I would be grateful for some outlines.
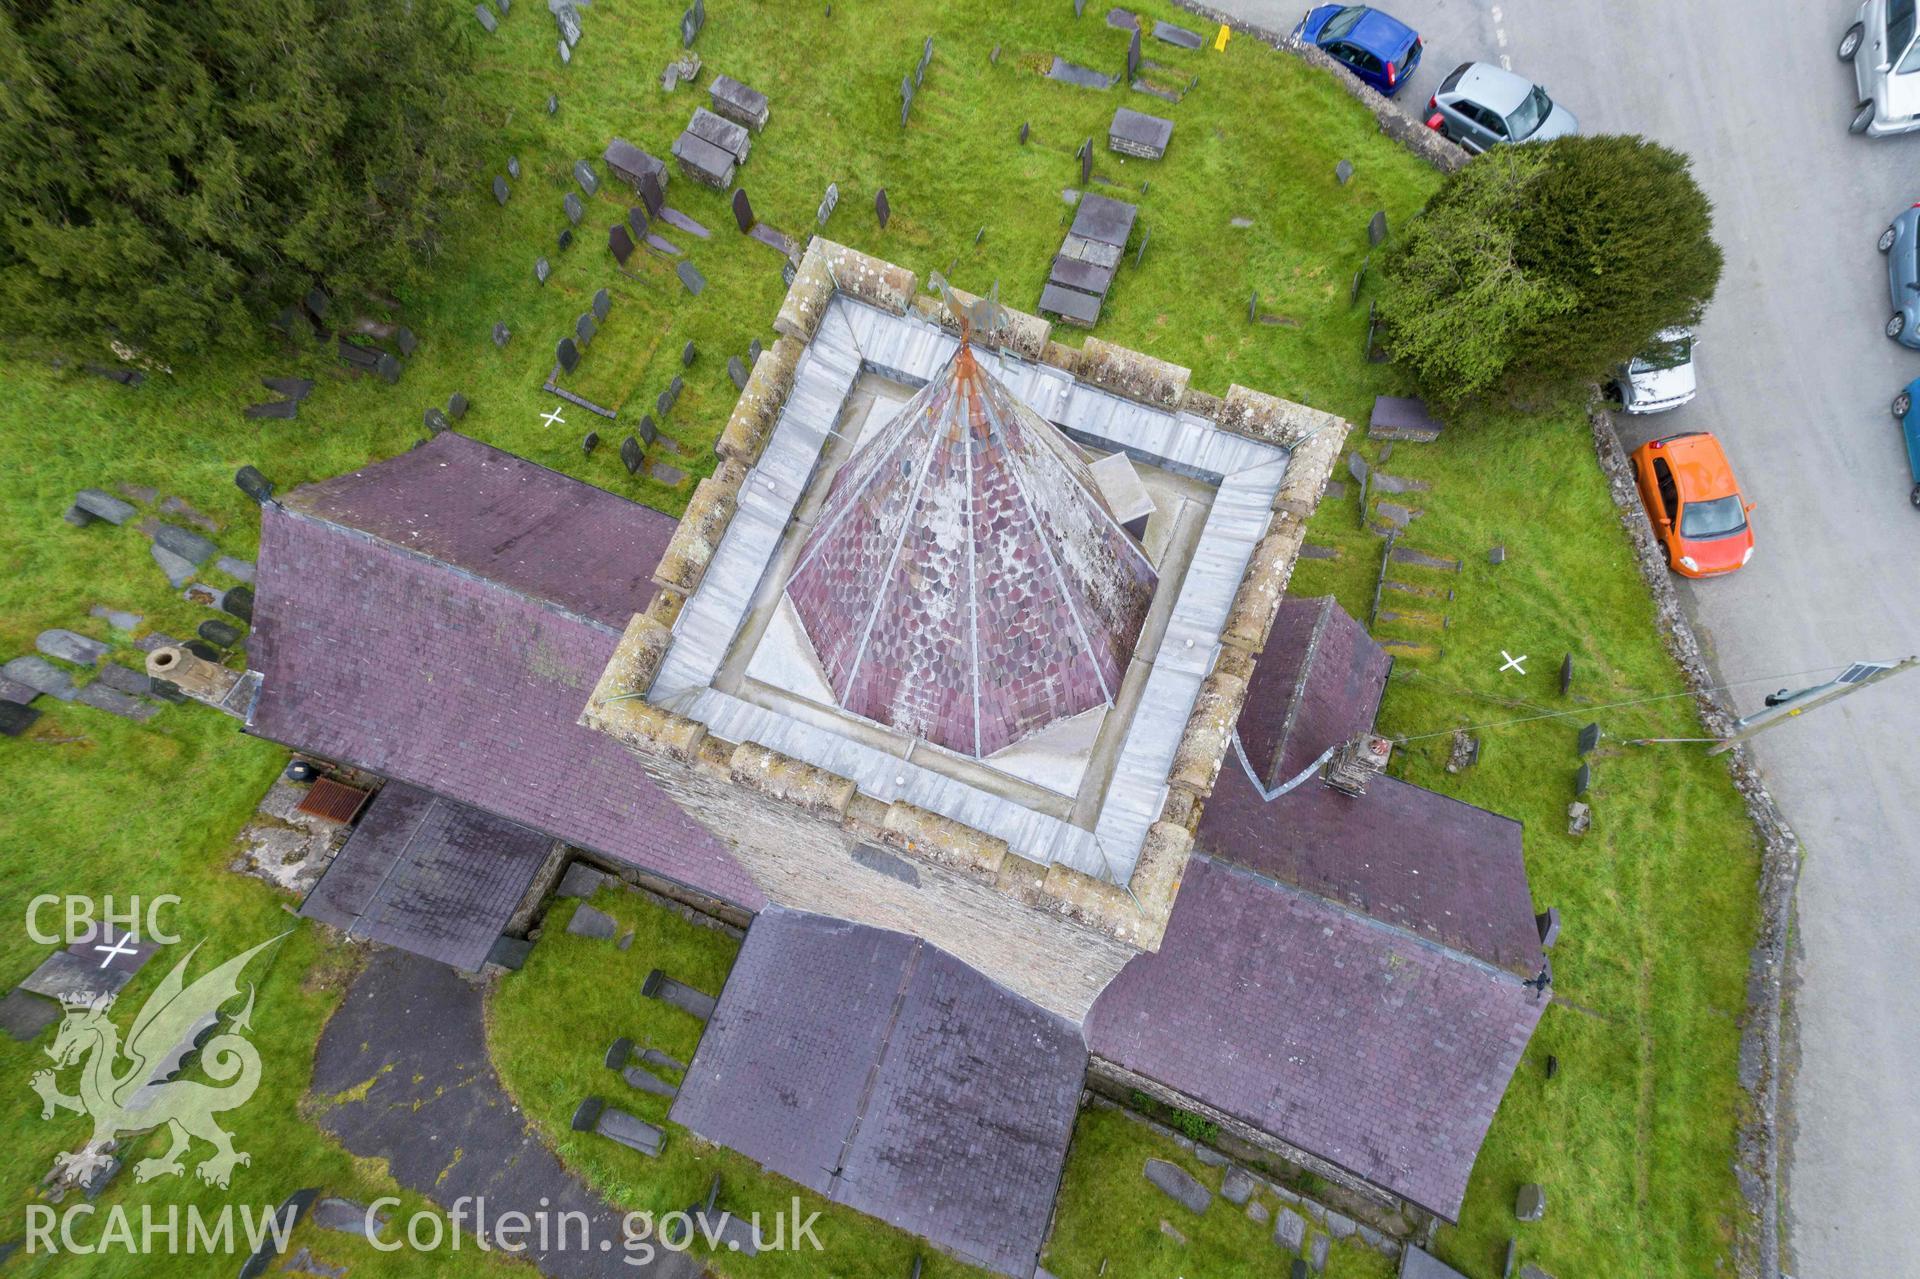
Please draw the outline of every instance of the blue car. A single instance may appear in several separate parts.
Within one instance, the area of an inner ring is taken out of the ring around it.
[[[1364,5],[1325,4],[1309,11],[1295,30],[1295,38],[1321,48],[1381,94],[1391,98],[1411,77],[1421,57],[1422,43],[1416,31],[1394,17]]]
[[[1913,486],[1910,492],[1910,500],[1915,507],[1920,507],[1920,379],[1916,379],[1893,398],[1892,411],[1902,430]]]

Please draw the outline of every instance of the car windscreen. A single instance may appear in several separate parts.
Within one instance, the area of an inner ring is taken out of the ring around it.
[[[1322,40],[1334,39],[1346,36],[1358,23],[1367,11],[1365,6],[1347,6],[1328,20],[1321,29],[1320,36]],[[1913,0],[1908,0],[1910,8]]]
[[[1677,339],[1658,342],[1632,360],[1629,371],[1633,373],[1645,373],[1662,371],[1680,367],[1690,362],[1691,356],[1692,337],[1688,335]]]
[[[1545,91],[1538,86],[1533,86],[1521,104],[1507,119],[1508,135],[1516,141],[1528,137],[1540,126],[1552,109],[1552,103]]]
[[[1904,52],[1912,41],[1916,30],[1916,0],[1888,0],[1887,11],[1887,38],[1885,49],[1890,56]]]
[[[1743,530],[1746,524],[1744,506],[1738,494],[1709,501],[1687,503],[1681,511],[1680,534],[1684,539],[1709,540],[1734,535]]]

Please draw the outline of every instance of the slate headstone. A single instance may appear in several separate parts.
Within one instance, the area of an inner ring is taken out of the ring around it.
[[[479,24],[490,34],[497,31],[497,21],[491,8],[484,3],[474,5],[474,15]]]
[[[170,585],[177,589],[185,586],[194,577],[195,565],[191,562],[156,543],[150,546],[150,553],[167,577]]]
[[[429,407],[424,412],[423,417],[425,428],[435,435],[450,429],[450,423],[441,409],[437,407]]]
[[[1591,782],[1591,763],[1582,763],[1577,770],[1574,779],[1574,793],[1577,798],[1583,796],[1588,792]]]
[[[1090,137],[1083,144],[1079,152],[1080,164],[1080,184],[1084,187],[1090,182],[1093,163],[1093,152],[1092,141]]]
[[[243,410],[243,417],[252,420],[294,420],[297,416],[299,402],[292,400],[281,400],[247,405]]]
[[[395,340],[402,356],[409,357],[418,349],[418,336],[408,327],[403,325],[398,328],[395,334]]]
[[[557,113],[559,102],[556,94],[550,93],[546,102],[546,113],[551,116]]]
[[[877,221],[880,229],[885,230],[890,216],[890,207],[886,191],[884,187],[877,191],[875,199],[875,205]]]
[[[564,2],[553,7],[552,11],[560,37],[570,46],[577,45],[583,33],[580,14],[573,4]]]
[[[1596,722],[1585,725],[1579,732],[1576,745],[1577,753],[1582,756],[1588,755],[1597,747],[1600,735],[1600,727]]]
[[[509,196],[509,189],[507,181],[504,177],[497,175],[492,180],[492,192],[498,204],[503,206],[507,203]]]
[[[577,368],[579,361],[579,351],[573,339],[569,337],[563,337],[556,345],[556,360],[565,372],[571,373]]]
[[[1251,1196],[1256,1187],[1256,1180],[1244,1169],[1236,1165],[1229,1167],[1223,1176],[1220,1194],[1224,1199],[1236,1205],[1244,1205]]]
[[[251,588],[243,585],[232,588],[222,594],[216,606],[231,615],[251,624],[253,615],[254,595]]]
[[[1211,1202],[1212,1194],[1205,1186],[1178,1165],[1159,1159],[1149,1158],[1144,1165],[1144,1175],[1151,1184],[1196,1214],[1204,1213]]]
[[[89,488],[78,491],[73,503],[96,518],[117,525],[123,524],[136,514],[136,507],[97,488]]]
[[[837,206],[839,194],[836,182],[830,182],[817,211],[817,225],[824,227]]]
[[[682,376],[676,374],[669,382],[666,393],[668,406],[675,404],[684,389],[684,380]]]
[[[468,398],[462,392],[455,392],[449,398],[447,406],[447,414],[449,418],[456,421],[462,419],[469,406]]]
[[[222,648],[232,647],[240,641],[242,634],[239,628],[218,619],[208,619],[197,626],[197,634],[209,643]]]
[[[728,362],[728,373],[738,390],[744,390],[748,380],[748,372],[744,364],[738,356],[730,356]]]
[[[572,170],[574,178],[586,195],[590,197],[596,194],[598,189],[598,179],[588,160],[582,159],[576,161]]]
[[[258,469],[250,465],[242,465],[235,473],[234,482],[243,493],[256,503],[264,502],[271,498],[275,486]]]
[[[600,441],[598,434],[594,431],[590,431],[582,438],[581,445],[583,454],[590,455],[596,450]]]
[[[643,415],[635,433],[645,446],[650,446],[658,441],[659,433],[652,415]]]
[[[1515,1214],[1518,1220],[1530,1222],[1541,1220],[1546,1209],[1546,1199],[1543,1188],[1537,1184],[1528,1183],[1522,1185],[1517,1192],[1515,1204]]]
[[[550,265],[546,257],[537,257],[534,267],[537,282],[544,285],[551,273]]]
[[[496,321],[492,331],[492,339],[497,348],[504,349],[510,340],[511,333],[508,327],[504,322]]]
[[[616,224],[609,229],[608,240],[610,251],[620,265],[624,266],[632,255],[634,248],[634,243],[625,224]]]
[[[583,312],[576,320],[575,330],[576,344],[581,351],[588,349],[597,333],[597,324],[591,312]]]
[[[107,621],[114,629],[130,632],[138,628],[143,620],[143,615],[124,610],[116,610],[103,605],[93,605],[89,611],[91,616]]]
[[[520,178],[521,172],[520,164],[517,156],[510,156],[507,163],[507,167],[509,176],[516,181]]]
[[[650,227],[649,217],[645,209],[639,206],[631,206],[627,212],[627,224],[631,234],[637,243],[648,238]]]
[[[1025,145],[1028,141],[1030,134],[1030,121],[1023,121],[1018,132],[1018,140],[1021,145]]]
[[[673,404],[673,396],[666,390],[662,390],[656,397],[655,411],[663,418],[667,416]]]
[[[1343,159],[1338,162],[1335,172],[1337,181],[1340,185],[1344,185],[1352,178],[1354,171],[1354,167],[1350,161]]]
[[[396,384],[402,374],[402,366],[400,361],[390,353],[382,352],[379,356],[374,366],[374,372],[390,385]]]
[[[690,48],[703,28],[705,20],[704,0],[694,0],[693,4],[684,13],[681,20],[681,34],[684,48]]]
[[[0,1000],[0,1028],[16,1041],[27,1042],[34,1039],[49,1026],[62,1019],[64,1010],[57,1001],[15,989]],[[0,719],[0,735],[17,736],[25,727],[10,728],[4,719]]]
[[[661,461],[655,461],[649,465],[649,475],[659,483],[672,487],[678,487],[686,481],[686,474],[678,468]]]
[[[1144,259],[1144,255],[1151,235],[1151,229],[1146,227],[1143,231],[1143,238],[1136,254],[1136,270],[1140,267]]]
[[[706,279],[690,261],[683,261],[676,265],[676,272],[681,282],[691,295],[697,296],[703,292],[706,286]]]
[[[657,218],[665,206],[664,193],[657,174],[649,170],[641,173],[638,188],[643,200],[643,204],[650,215]]]
[[[694,340],[690,339],[684,345],[681,355],[681,360],[683,367],[690,367],[696,357],[696,346]]]
[[[557,50],[558,56],[563,65],[570,63],[571,53],[571,48],[563,37],[557,41]]]
[[[619,449],[621,460],[631,476],[638,473],[643,463],[643,452],[637,440],[631,435],[623,440]]]
[[[1139,28],[1136,24],[1131,34],[1126,57],[1126,78],[1130,82],[1137,76],[1141,60],[1141,37]]]
[[[569,190],[565,195],[563,201],[563,210],[570,223],[578,225],[584,215],[584,206],[578,194]]]
[[[607,289],[603,288],[597,290],[592,300],[591,309],[596,321],[604,322],[610,312],[611,299]]]
[[[0,734],[9,737],[19,737],[41,717],[41,712],[29,706],[7,701],[0,701]],[[17,1034],[15,1038],[24,1038]]]
[[[1368,238],[1370,247],[1376,247],[1382,243],[1387,236],[1388,230],[1387,218],[1384,211],[1377,211],[1372,217],[1368,225]]]
[[[754,216],[750,200],[744,188],[737,188],[731,199],[731,209],[739,231],[743,234],[751,230],[756,220]]]
[[[1489,550],[1488,557],[1488,562],[1496,566],[1504,563],[1507,557],[1507,552],[1504,545],[1496,545]]]

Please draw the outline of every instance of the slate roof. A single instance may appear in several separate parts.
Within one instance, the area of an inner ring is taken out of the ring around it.
[[[1203,811],[1195,843],[1203,850],[1529,978],[1543,966],[1525,868],[1521,823],[1391,777],[1376,778],[1364,797],[1348,797],[1310,778],[1276,799],[1266,800],[1236,756],[1230,753]],[[1269,791],[1295,777],[1326,749],[1373,725],[1390,662],[1358,623],[1329,599],[1286,599],[1250,685],[1237,732],[1247,761]]]
[[[983,368],[963,342],[945,366],[839,470],[785,589],[843,709],[964,754],[983,758],[1043,727],[1115,699],[1158,584],[1145,553],[1108,509],[1076,448]]]
[[[265,679],[247,720],[253,734],[393,778],[752,909],[764,898],[718,840],[682,813],[617,742],[576,722],[631,615],[652,598],[651,571],[676,526],[671,518],[448,431],[396,458],[287,494],[283,504],[263,506],[251,658]]]
[[[1084,1028],[1092,1054],[1153,1079],[1454,1222],[1457,1218],[1478,1149],[1546,1002],[1510,974],[1223,862],[1196,855],[1187,870],[1160,952],[1133,958],[1096,1001]]]
[[[919,1235],[964,1260],[1024,1279],[1034,1271],[1057,1191],[1085,1073],[1086,1053],[1077,1028],[983,977],[961,961],[913,936],[773,906],[755,918],[672,1108],[673,1120],[833,1199]]]
[[[329,924],[355,936],[395,946],[472,972],[480,967],[539,872],[552,841],[526,827],[399,782],[389,782],[378,794],[301,907],[300,914]]]

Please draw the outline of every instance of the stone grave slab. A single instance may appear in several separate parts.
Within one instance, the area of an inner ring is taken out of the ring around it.
[[[153,543],[179,556],[197,567],[218,554],[218,547],[212,542],[199,534],[175,525],[162,523],[156,526],[152,535]]]
[[[1194,50],[1201,48],[1204,41],[1200,34],[1179,26],[1162,21],[1155,21],[1152,33],[1154,38],[1183,49]]]
[[[39,690],[9,678],[0,677],[0,704],[17,705],[26,706],[41,695]]]
[[[658,1156],[664,1142],[664,1134],[662,1130],[639,1119],[625,1111],[609,1107],[601,1110],[591,1130],[607,1138],[651,1157]]]
[[[1352,163],[1345,159],[1341,159],[1336,166],[1335,174],[1338,184],[1343,186],[1347,184],[1355,171]]]
[[[1108,90],[1118,83],[1119,77],[1103,73],[1072,63],[1056,54],[1046,77],[1073,86],[1103,91]]]
[[[1139,29],[1139,18],[1131,12],[1125,9],[1116,7],[1108,11],[1105,18],[1106,25],[1111,28],[1130,31]]]
[[[375,373],[390,385],[397,383],[402,371],[402,366],[399,360],[389,353],[383,353],[378,356],[374,368]]]
[[[36,648],[45,655],[84,666],[97,665],[110,651],[111,646],[63,628],[51,628],[40,633],[36,639]]]
[[[160,709],[157,705],[123,693],[97,680],[80,689],[74,699],[78,703],[137,722],[144,722],[152,718]]]
[[[582,437],[581,444],[583,454],[590,456],[597,448],[600,440],[597,431],[589,431]]]
[[[0,701],[0,736],[19,737],[41,717],[41,712],[24,704],[12,701]]]
[[[656,216],[674,228],[703,239],[710,238],[711,233],[705,226],[678,209],[664,205]]]
[[[696,358],[697,350],[694,340],[690,339],[684,345],[681,355],[681,362],[684,367],[690,367]]]
[[[0,1027],[13,1039],[20,1042],[31,1041],[48,1027],[62,1018],[63,1010],[57,1002],[16,988],[0,999]]]
[[[794,245],[785,233],[764,223],[756,223],[748,233],[749,237],[785,255],[791,255],[794,251]]]
[[[372,1239],[385,1228],[388,1218],[387,1213],[375,1211],[370,1214],[368,1208],[354,1200],[337,1197],[325,1197],[316,1202],[308,1218],[317,1228]]]
[[[1089,193],[1081,201],[1071,228],[1071,234],[1105,244],[1124,247],[1137,215],[1137,207],[1105,196]]]
[[[681,256],[683,251],[676,245],[657,233],[649,232],[644,239],[647,246],[657,252],[676,257]]]
[[[134,696],[148,696],[151,691],[151,681],[145,672],[111,662],[101,667],[95,683]]]
[[[660,1000],[673,1006],[704,1022],[710,1020],[717,1003],[717,998],[666,975],[664,971],[656,968],[652,970],[642,984],[641,993],[643,997]]]
[[[1236,1205],[1244,1205],[1251,1196],[1257,1185],[1255,1178],[1243,1168],[1236,1165],[1229,1167],[1223,1176],[1220,1194],[1227,1201]]]
[[[572,173],[575,180],[588,197],[597,194],[599,183],[597,176],[588,162],[584,159],[574,162]]]
[[[639,1091],[671,1099],[678,1095],[678,1086],[660,1078],[644,1067],[638,1065],[628,1067],[620,1072],[624,1080],[632,1087]]]
[[[1276,1245],[1290,1252],[1299,1252],[1304,1242],[1306,1233],[1306,1221],[1299,1213],[1288,1207],[1281,1207],[1275,1212],[1273,1238]]]
[[[1144,1175],[1149,1182],[1192,1212],[1198,1214],[1205,1213],[1211,1202],[1212,1194],[1205,1186],[1179,1166],[1167,1161],[1149,1158],[1145,1163]]]
[[[1126,78],[1130,83],[1134,81],[1138,74],[1142,59],[1141,50],[1141,34],[1137,25],[1131,33],[1126,58]]]
[[[1116,111],[1109,125],[1108,143],[1110,150],[1139,158],[1157,160],[1163,158],[1174,129],[1174,122],[1120,106]]]
[[[577,907],[566,928],[569,934],[604,940],[613,938],[617,931],[617,923],[612,917],[583,902]]]
[[[695,180],[719,190],[725,190],[732,185],[736,164],[734,157],[727,151],[690,132],[683,132],[674,142],[672,152],[680,164],[682,171]]]
[[[550,10],[555,19],[560,38],[566,41],[569,46],[577,45],[583,33],[581,17],[575,5],[564,2],[554,6]]]
[[[767,96],[724,74],[716,77],[708,90],[712,109],[718,114],[757,132],[764,128],[769,115],[769,106]]]
[[[691,295],[697,296],[703,292],[706,286],[706,279],[690,261],[683,261],[677,265],[676,272],[681,282]]]
[[[721,116],[704,107],[696,107],[685,131],[730,154],[737,164],[744,164],[751,149],[751,134],[745,126]]]
[[[222,593],[216,605],[219,609],[251,625],[254,597],[250,587],[242,585],[232,588]]]
[[[652,416],[643,414],[634,434],[645,446],[650,446],[659,440],[659,433]]]
[[[294,420],[297,416],[298,402],[293,400],[260,402],[248,405],[243,408],[243,418],[255,420]]]
[[[1060,256],[1073,260],[1086,262],[1111,269],[1117,267],[1123,255],[1123,247],[1087,239],[1070,233],[1063,242]]]
[[[685,472],[670,464],[662,461],[654,461],[648,464],[648,472],[651,478],[664,485],[677,488],[687,480]]]
[[[240,629],[229,623],[216,619],[210,619],[200,623],[196,630],[201,638],[219,647],[231,647],[239,643],[242,637]]]
[[[74,699],[76,691],[71,677],[64,671],[37,655],[29,655],[13,659],[0,668],[0,676],[58,700],[69,701]]]
[[[1110,286],[1114,275],[1114,268],[1076,259],[1062,255],[1055,258],[1050,273],[1050,282],[1054,283],[1102,298]]]
[[[97,488],[81,489],[75,496],[74,504],[96,518],[117,525],[123,524],[136,515],[136,507]]]
[[[1374,439],[1430,442],[1439,438],[1444,424],[1432,416],[1423,400],[1415,397],[1378,396],[1369,419],[1368,438]]]
[[[103,967],[93,959],[80,957],[69,950],[60,950],[52,954],[19,985],[19,989],[55,1000],[89,1000],[103,994],[117,994],[133,976],[132,971],[110,965]]]

